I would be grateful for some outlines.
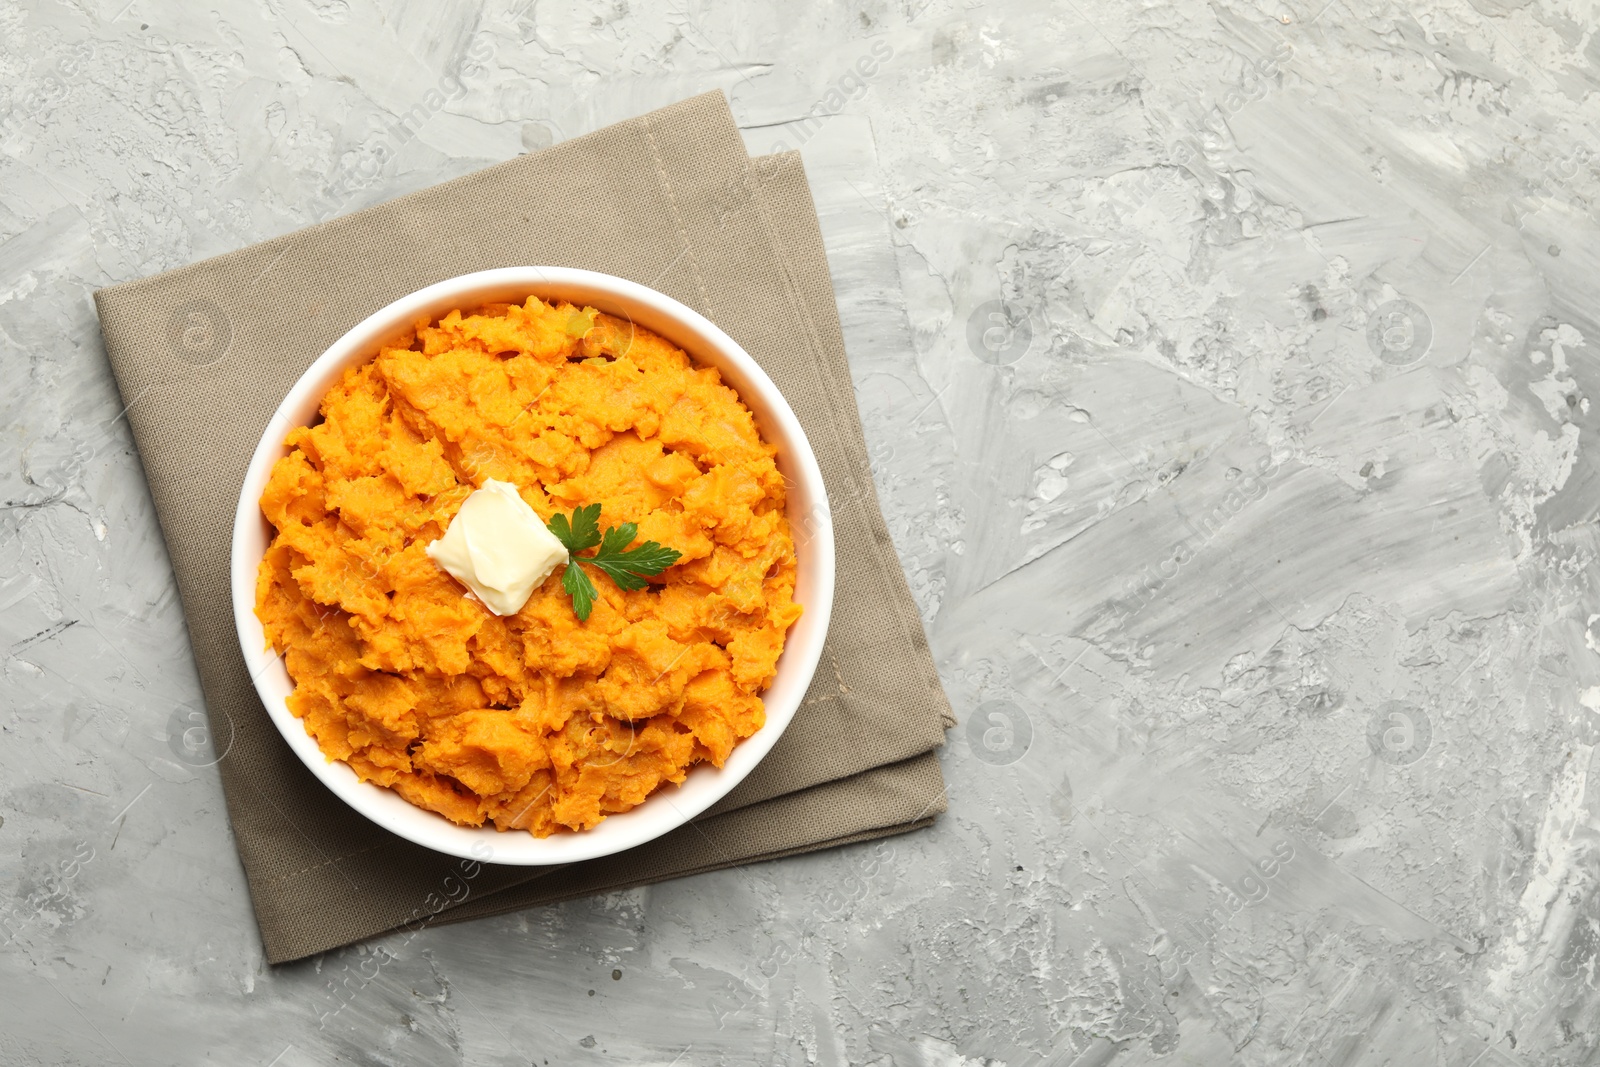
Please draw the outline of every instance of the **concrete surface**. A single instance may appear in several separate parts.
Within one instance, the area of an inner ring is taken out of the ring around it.
[[[1023,3],[527,2],[0,0],[0,877],[0,1060],[7,1064],[736,1064],[1574,1065],[1600,1062],[1600,767],[1599,447],[1600,245],[1594,213],[1600,50],[1595,0],[1504,0]],[[99,343],[90,290],[257,241],[716,86],[727,90],[753,149],[801,147],[818,197],[884,506],[962,722],[944,753],[952,809],[931,832],[499,919],[400,936],[277,971],[264,967],[214,773],[184,745],[199,695],[158,530]]]

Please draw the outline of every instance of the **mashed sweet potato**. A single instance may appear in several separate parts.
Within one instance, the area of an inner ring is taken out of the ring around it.
[[[796,567],[783,481],[749,411],[720,377],[656,335],[598,311],[530,300],[450,314],[348,372],[323,400],[318,424],[291,432],[260,503],[277,532],[259,569],[256,612],[295,683],[289,705],[330,759],[459,824],[527,830],[538,836],[593,827],[608,814],[626,811],[703,760],[717,766],[766,720],[761,698],[800,606],[793,602]],[[494,616],[426,555],[469,493],[490,478],[514,483],[541,519],[598,501],[602,527],[637,521],[639,538],[677,549],[683,557],[640,591],[624,591],[590,567],[599,595],[588,621],[580,624],[555,570],[515,616]]]

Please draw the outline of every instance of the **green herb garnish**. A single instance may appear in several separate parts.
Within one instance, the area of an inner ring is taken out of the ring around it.
[[[590,564],[605,573],[622,590],[644,589],[649,577],[660,573],[681,559],[681,553],[649,540],[633,549],[627,548],[637,537],[637,525],[630,522],[607,528],[602,536],[598,522],[602,505],[596,503],[574,510],[570,519],[564,514],[554,514],[547,527],[567,549],[571,559],[562,578],[562,587],[571,596],[575,613],[580,621],[587,621],[597,594],[596,586],[578,563]],[[592,557],[578,554],[597,546],[598,550]]]

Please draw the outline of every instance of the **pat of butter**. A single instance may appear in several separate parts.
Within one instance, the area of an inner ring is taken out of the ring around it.
[[[485,606],[499,616],[514,615],[557,566],[568,562],[568,551],[524,501],[513,484],[490,479],[467,498],[442,537],[426,546],[425,552],[446,571],[471,590]]]

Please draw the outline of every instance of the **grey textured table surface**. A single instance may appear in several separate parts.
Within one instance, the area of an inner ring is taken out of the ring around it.
[[[7,1064],[840,1064],[1571,1065],[1600,1062],[1600,788],[1590,787],[1600,723],[1600,624],[1596,592],[1600,249],[1593,210],[1600,55],[1593,5],[1497,0],[1355,10],[1343,0],[1225,4],[860,2],[751,4],[242,2],[0,0],[0,939],[0,1062]],[[801,147],[819,205],[883,505],[962,723],[943,753],[952,807],[934,829],[911,836],[378,942],[279,970],[264,966],[214,772],[183,747],[199,695],[163,546],[99,342],[91,290],[275,235],[718,86],[727,91],[753,151]]]

